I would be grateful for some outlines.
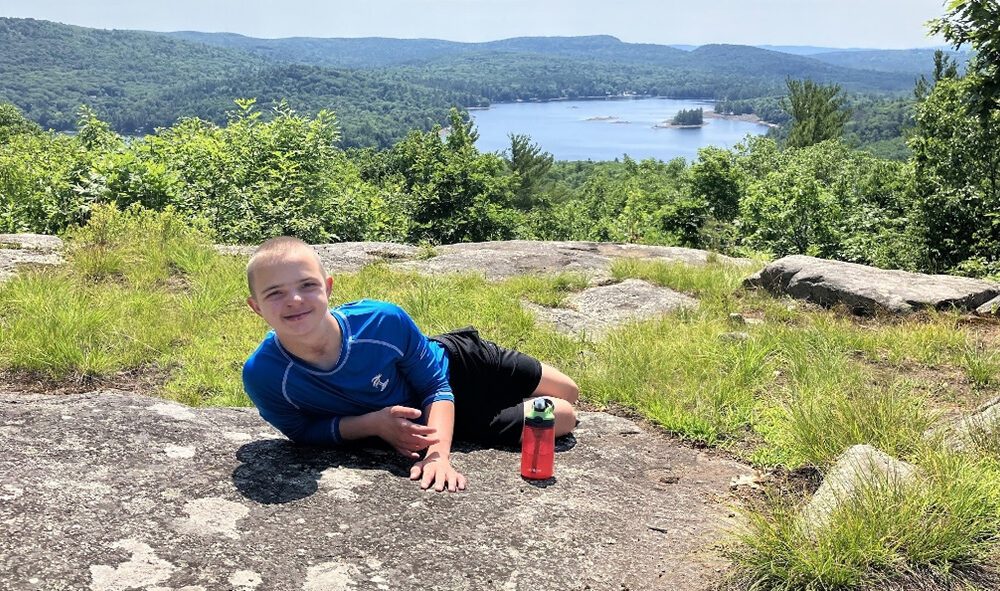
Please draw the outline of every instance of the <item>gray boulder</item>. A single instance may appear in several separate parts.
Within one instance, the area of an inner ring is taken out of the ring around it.
[[[976,313],[981,316],[1000,316],[1000,296],[998,296],[976,308]]]
[[[588,288],[567,298],[566,307],[558,308],[543,307],[529,302],[523,302],[524,306],[535,314],[542,321],[551,324],[558,330],[565,333],[586,335],[592,337],[602,337],[607,331],[631,321],[645,319],[676,310],[696,308],[698,304],[697,300],[669,289],[657,286],[641,280],[629,279],[619,283]]]
[[[994,440],[1000,436],[1000,398],[996,398],[988,402],[973,413],[957,421],[949,428],[945,430],[945,440],[951,449],[964,450],[971,446],[984,445],[1000,448],[1000,443]],[[987,439],[993,440],[993,445],[990,446],[991,441],[987,441]]]
[[[458,494],[425,492],[407,478],[409,463],[384,449],[331,450],[293,446],[266,425],[252,408],[193,408],[115,390],[65,396],[0,394],[0,573],[3,589],[174,590],[369,590],[706,589],[717,583],[727,563],[712,548],[722,529],[735,525],[728,509],[730,481],[753,471],[739,464],[675,444],[644,431],[630,421],[601,413],[583,413],[576,437],[560,441],[555,480],[531,486],[520,478],[517,451],[457,446],[454,463],[470,477],[469,491]]]
[[[902,486],[912,481],[917,473],[914,466],[891,457],[870,445],[854,445],[846,450],[826,474],[821,485],[808,504],[804,507],[800,517],[808,530],[815,531],[828,523],[832,513],[846,501],[850,499],[864,487]]]
[[[908,313],[921,308],[947,309],[953,307],[967,311],[973,311],[986,302],[1000,295],[1000,284],[967,278],[942,275],[929,275],[893,270],[885,270],[858,264],[827,260],[801,255],[795,255],[779,259],[769,264],[761,271],[745,280],[745,286],[764,289],[776,295],[785,295],[814,302],[824,306],[844,304],[857,314],[872,314],[880,310],[895,313]]]

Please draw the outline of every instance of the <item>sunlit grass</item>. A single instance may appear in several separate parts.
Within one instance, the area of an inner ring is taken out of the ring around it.
[[[728,552],[739,567],[732,582],[734,587],[747,589],[832,590],[893,588],[936,589],[993,589],[1000,579],[997,567],[997,533],[1000,529],[1000,471],[995,463],[972,461],[954,454],[928,448],[915,460],[920,470],[916,480],[903,484],[875,476],[863,480],[855,494],[842,500],[821,528],[805,522],[798,502],[774,497],[763,511],[746,513],[745,527],[738,534],[740,542]]]

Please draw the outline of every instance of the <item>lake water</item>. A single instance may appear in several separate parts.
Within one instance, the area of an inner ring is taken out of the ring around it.
[[[705,127],[690,129],[653,128],[658,123],[668,122],[681,109],[703,108],[711,112],[712,102],[655,98],[631,99],[506,103],[496,104],[485,110],[474,110],[470,112],[480,135],[477,146],[481,151],[498,151],[510,148],[508,133],[527,134],[546,151],[552,153],[557,160],[612,160],[626,154],[635,159],[656,158],[666,161],[678,157],[695,160],[699,148],[707,146],[732,147],[748,134],[765,134],[768,128],[764,125],[729,119],[705,118]]]

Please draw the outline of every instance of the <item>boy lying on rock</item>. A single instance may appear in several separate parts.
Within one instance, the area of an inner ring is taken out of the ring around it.
[[[544,395],[554,398],[557,436],[569,433],[576,423],[573,405],[578,399],[578,386],[565,374],[527,355],[482,339],[472,327],[429,338],[422,334],[410,316],[395,304],[373,300],[361,300],[329,308],[333,279],[327,275],[316,252],[306,242],[285,236],[266,241],[255,251],[247,267],[248,305],[273,328],[242,369],[244,388],[264,419],[297,444],[326,445],[378,436],[402,455],[417,460],[409,475],[425,489],[464,491],[467,479],[450,464],[452,437],[492,444],[519,444],[528,398]]]

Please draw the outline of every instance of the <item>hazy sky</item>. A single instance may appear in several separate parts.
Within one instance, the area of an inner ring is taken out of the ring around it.
[[[0,16],[36,18],[89,27],[164,31],[185,30],[234,32],[257,37],[350,37],[375,36],[480,41],[518,36],[611,34],[625,41],[670,44],[724,43],[894,48],[917,47],[940,44],[942,40],[927,38],[924,22],[943,13],[944,0],[686,0],[673,2],[662,0],[351,0],[281,0],[0,0]]]

